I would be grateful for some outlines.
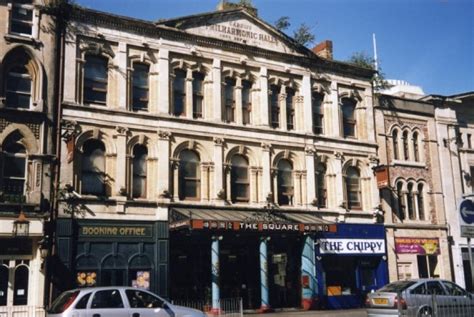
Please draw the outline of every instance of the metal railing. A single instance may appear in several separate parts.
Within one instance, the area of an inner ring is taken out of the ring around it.
[[[29,306],[0,306],[0,317],[45,317],[46,315],[45,311],[43,307]]]
[[[398,315],[406,317],[474,317],[474,297],[471,295],[457,296],[433,294],[411,294],[406,292],[398,293]]]
[[[242,298],[226,298],[219,300],[219,307],[220,309],[213,311],[210,303],[204,301],[184,300],[171,300],[172,304],[177,305],[183,306],[200,310],[204,312],[209,316],[213,316],[236,317],[243,317],[243,305]]]

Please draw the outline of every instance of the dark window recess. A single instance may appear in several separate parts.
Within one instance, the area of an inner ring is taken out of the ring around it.
[[[251,120],[252,102],[251,97],[252,82],[245,80],[243,81],[242,82],[242,122],[244,125],[251,124]]]
[[[225,113],[225,122],[235,122],[235,89],[236,83],[235,79],[231,78],[226,78],[225,81],[224,93]]]
[[[29,268],[25,265],[20,265],[15,269],[14,278],[14,288],[13,305],[27,305],[28,303],[29,276]]]
[[[280,87],[273,84],[270,88],[270,94],[269,99],[270,105],[271,127],[274,128],[278,128],[280,125],[280,106],[279,101],[280,91]]]
[[[247,159],[240,155],[236,155],[232,158],[231,165],[231,199],[233,203],[240,202],[249,202],[249,182],[248,163]]]
[[[10,28],[10,32],[22,35],[31,36],[33,27],[33,6],[27,4],[30,3],[31,5],[31,1],[18,1],[21,3],[13,3],[11,11]]]
[[[0,306],[6,306],[7,304],[8,285],[9,277],[9,268],[5,265],[0,263]]]
[[[291,162],[283,159],[279,161],[277,169],[277,183],[278,189],[277,187],[278,203],[280,205],[292,205],[293,203],[294,192],[293,181],[293,168]]]
[[[355,114],[356,102],[352,99],[347,98],[343,98],[342,100],[342,104],[343,126],[343,131],[344,137],[356,137],[356,119]]]
[[[326,168],[325,164],[321,163],[319,163],[316,168],[316,181],[317,205],[319,208],[323,208],[327,207],[327,197],[326,176]]]
[[[188,199],[200,199],[200,161],[198,155],[194,152],[189,150],[185,150],[180,153],[179,176],[179,184],[180,186],[179,197],[181,200]]]
[[[203,74],[199,72],[193,72],[193,85],[192,83],[193,91],[193,118],[202,118],[203,116],[203,111],[204,89],[204,74]]]
[[[313,133],[318,135],[324,133],[324,127],[323,123],[324,118],[323,107],[322,102],[323,104],[323,95],[319,93],[315,92],[312,93],[312,97],[313,129]]]
[[[287,88],[286,91],[286,108],[287,130],[294,130],[295,128],[295,92],[292,88]]]
[[[32,82],[32,78],[26,66],[15,66],[10,69],[7,74],[6,83],[6,106],[12,108],[29,109],[31,102]]]
[[[5,199],[13,200],[18,202],[22,202],[25,189],[26,175],[26,151],[23,145],[19,143],[22,137],[15,133],[8,137],[3,144],[3,192],[5,196]]]
[[[132,184],[133,190],[132,194],[133,198],[146,198],[146,194],[147,186],[146,187],[147,179],[147,156],[148,152],[146,147],[142,145],[136,145],[133,150],[133,165],[132,167],[133,171],[133,175]]]
[[[398,131],[396,130],[394,130],[392,135],[393,147],[393,155],[395,160],[398,160],[399,158],[399,152]]]
[[[85,142],[83,147],[82,168],[82,194],[101,195],[105,195],[105,145],[99,140],[92,139]]]
[[[148,110],[149,98],[149,65],[138,63],[133,64],[132,87],[132,109],[135,111],[144,110]]]
[[[174,73],[173,88],[173,114],[176,116],[181,116],[185,114],[185,96],[186,98],[185,88],[186,72],[180,69],[176,69]]]
[[[91,103],[105,105],[107,96],[108,76],[108,63],[107,59],[99,56],[87,55],[85,59],[84,74],[84,103]]]
[[[360,190],[360,173],[358,169],[354,167],[348,167],[346,174],[346,195],[349,209],[361,209]]]

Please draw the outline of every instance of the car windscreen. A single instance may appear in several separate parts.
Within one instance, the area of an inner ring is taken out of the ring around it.
[[[51,307],[48,311],[48,313],[53,314],[58,314],[64,312],[74,301],[80,292],[76,290],[77,291],[68,291],[61,294],[53,303]]]
[[[395,292],[397,293],[403,291],[409,287],[415,284],[417,282],[411,281],[398,281],[386,285],[377,291],[382,292]]]

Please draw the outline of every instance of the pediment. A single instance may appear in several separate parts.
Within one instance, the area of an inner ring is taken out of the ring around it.
[[[300,50],[291,39],[268,24],[249,14],[242,10],[237,11],[217,12],[208,14],[198,15],[175,19],[166,21],[160,24],[174,27],[192,34],[248,45],[283,53],[296,53]]]

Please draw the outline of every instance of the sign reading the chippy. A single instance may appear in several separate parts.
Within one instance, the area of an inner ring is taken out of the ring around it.
[[[440,254],[439,242],[439,238],[424,238],[402,237],[395,237],[395,250],[397,254],[407,254],[430,255],[436,255]]]

